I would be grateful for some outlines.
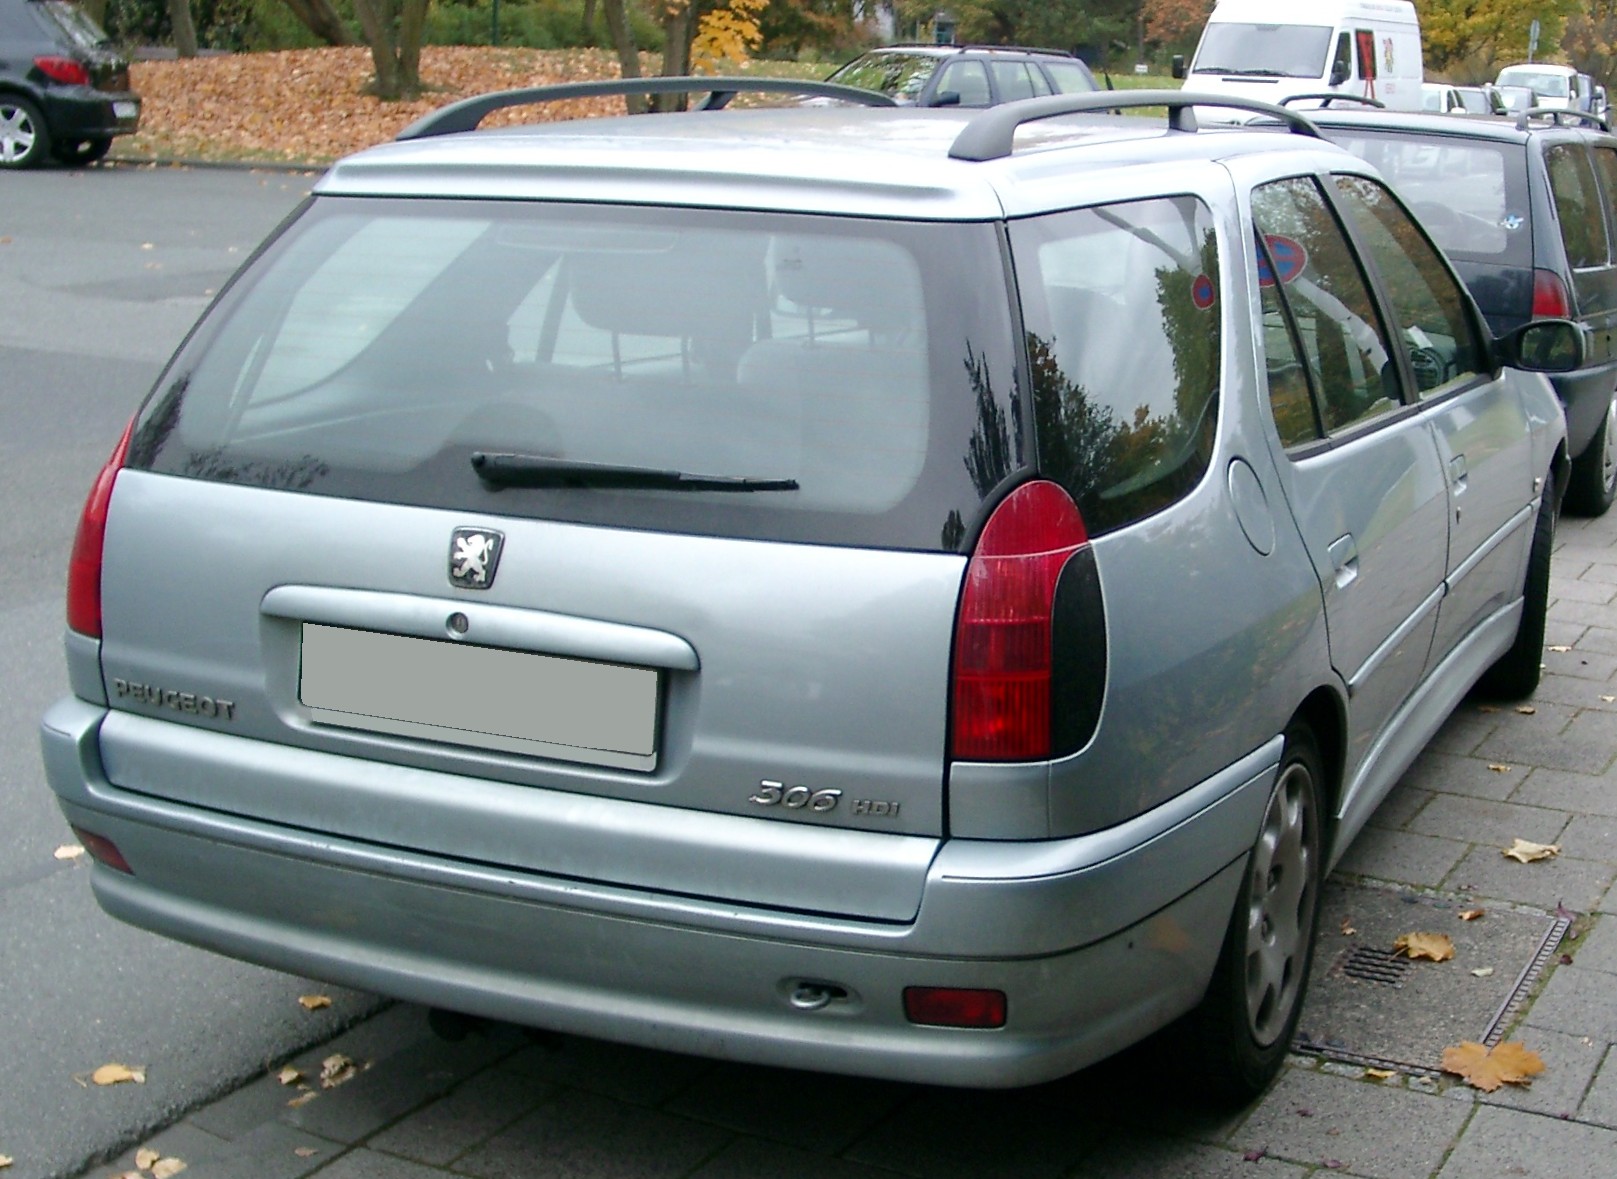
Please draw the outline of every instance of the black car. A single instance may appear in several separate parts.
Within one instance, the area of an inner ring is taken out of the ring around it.
[[[83,164],[103,158],[116,135],[134,133],[139,123],[140,99],[130,88],[128,60],[116,51],[104,32],[82,10],[64,0],[0,0],[0,168],[28,168],[50,157],[69,164]]]
[[[1456,267],[1494,332],[1500,336],[1536,317],[1569,317],[1584,327],[1586,366],[1552,378],[1566,411],[1572,471],[1564,505],[1575,514],[1602,515],[1617,496],[1617,139],[1599,117],[1565,110],[1534,110],[1514,119],[1471,119],[1331,105],[1306,112],[1327,137],[1375,165],[1393,184]]]
[[[925,44],[889,46],[868,51],[836,70],[827,81],[878,91],[905,105],[987,107],[1015,100],[1053,94],[1083,93],[1100,89],[1089,67],[1078,57],[1060,50],[994,46]]]

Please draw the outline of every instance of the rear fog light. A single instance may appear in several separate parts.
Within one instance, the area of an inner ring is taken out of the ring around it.
[[[1007,1000],[1003,991],[988,989],[923,987],[914,986],[905,988],[903,996],[906,1017],[911,1023],[947,1027],[985,1029],[1002,1028],[1006,1024]]]
[[[98,862],[108,867],[128,875],[134,875],[132,868],[116,845],[108,838],[74,826],[72,830],[88,853]]]

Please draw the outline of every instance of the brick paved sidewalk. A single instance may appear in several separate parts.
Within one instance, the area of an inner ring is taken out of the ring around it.
[[[1492,904],[1574,912],[1573,926],[1508,1034],[1540,1053],[1548,1067],[1531,1085],[1484,1095],[1449,1078],[1409,1075],[1378,1079],[1360,1067],[1297,1056],[1264,1099],[1228,1118],[1188,1113],[1169,1080],[1156,1080],[1138,1064],[1105,1065],[1056,1084],[1012,1092],[965,1092],[730,1065],[566,1037],[534,1039],[503,1026],[452,1045],[433,1038],[419,1008],[398,1006],[294,1062],[307,1077],[319,1077],[322,1058],[340,1052],[368,1067],[352,1080],[293,1106],[299,1091],[268,1075],[142,1143],[188,1163],[187,1178],[443,1179],[447,1176],[630,1179],[872,1179],[878,1177],[1274,1177],[1337,1173],[1378,1179],[1617,1176],[1617,671],[1617,515],[1596,521],[1563,519],[1554,562],[1546,678],[1529,712],[1464,703],[1378,812],[1339,870],[1339,876]],[[1522,866],[1499,854],[1516,837],[1562,847],[1553,860]],[[117,1175],[135,1168],[134,1150],[89,1175]]]

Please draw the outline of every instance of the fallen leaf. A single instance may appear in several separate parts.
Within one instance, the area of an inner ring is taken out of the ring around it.
[[[1457,915],[1460,920],[1465,921],[1473,921],[1485,916],[1485,910],[1481,908],[1473,908],[1460,911]]]
[[[1266,1156],[1266,1149],[1260,1147],[1259,1149],[1249,1150],[1243,1155],[1243,1160],[1247,1162],[1258,1162]]]
[[[1380,1080],[1385,1080],[1390,1079],[1398,1075],[1397,1070],[1390,1069],[1368,1068],[1365,1071],[1366,1076]]]
[[[162,1157],[161,1153],[149,1147],[145,1147],[137,1150],[135,1158],[136,1167],[141,1170],[150,1170],[155,1163]]]
[[[1548,859],[1559,855],[1560,849],[1557,844],[1545,845],[1516,838],[1510,848],[1504,850],[1502,854],[1523,864]]]
[[[144,251],[149,251],[154,249],[155,247],[154,243],[148,242],[141,243],[140,249]]]
[[[1483,713],[1496,713],[1499,711],[1498,707],[1491,705],[1479,705],[1476,711]]]
[[[340,1053],[329,1056],[323,1060],[320,1080],[323,1088],[334,1088],[352,1079],[359,1072],[354,1060]]]
[[[304,1146],[294,1148],[294,1154],[299,1157],[304,1158],[313,1157],[320,1152],[315,1148]]]
[[[1601,695],[1599,698],[1606,703],[1612,703],[1617,702],[1617,696],[1611,695]]]
[[[61,845],[53,853],[54,858],[58,860],[73,860],[85,855],[85,849],[79,845]]]
[[[99,1086],[108,1086],[126,1082],[145,1084],[145,1066],[128,1066],[120,1063],[112,1062],[99,1067],[90,1076],[90,1081]]]
[[[1438,963],[1454,958],[1454,948],[1452,940],[1446,935],[1437,933],[1411,932],[1400,935],[1395,942],[1393,948],[1395,952],[1401,952],[1411,959],[1426,958]]]
[[[306,1010],[313,1011],[329,1007],[333,1004],[330,996],[315,994],[300,996],[298,1001]]]
[[[1469,971],[1474,976],[1480,978],[1486,978],[1492,976],[1495,972],[1495,967],[1481,967]]]
[[[0,1169],[4,1169],[13,1165],[14,1160],[11,1156],[0,1155]],[[5,244],[10,239],[0,239],[0,244]]]
[[[1492,763],[1488,765],[1488,770],[1498,773],[1507,773],[1511,771],[1512,767],[1507,764]]]
[[[160,1159],[150,1168],[153,1179],[168,1179],[187,1169],[187,1163],[175,1157],[165,1157]]]
[[[293,1108],[300,1107],[315,1099],[319,1094],[313,1090],[308,1090],[291,1099],[287,1102],[287,1106]]]
[[[1442,1061],[1443,1071],[1460,1076],[1469,1084],[1486,1092],[1493,1092],[1505,1084],[1529,1084],[1531,1077],[1544,1071],[1544,1061],[1519,1041],[1503,1043],[1491,1050],[1479,1043],[1467,1041],[1444,1050]]]
[[[1552,645],[1547,648],[1549,651],[1557,653],[1568,653],[1573,649],[1567,645]]]
[[[1515,710],[1518,714],[1525,715],[1535,715],[1537,711],[1536,707],[1529,705],[1520,705]]]
[[[1350,918],[1344,918],[1341,923],[1341,934],[1344,936],[1352,936],[1356,935],[1357,931]]]
[[[304,1078],[302,1072],[294,1066],[286,1065],[277,1074],[277,1080],[284,1086],[294,1084]]]

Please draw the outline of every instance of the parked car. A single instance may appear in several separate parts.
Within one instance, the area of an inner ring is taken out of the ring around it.
[[[1424,111],[1436,113],[1465,113],[1466,106],[1456,86],[1446,83],[1438,83],[1426,82],[1421,84],[1421,107]]]
[[[1506,109],[1504,113],[1511,116],[1519,115],[1537,105],[1537,96],[1530,87],[1522,86],[1503,85],[1493,87],[1503,101]]]
[[[335,167],[206,311],[118,442],[86,505],[69,573],[68,695],[42,722],[47,778],[95,865],[89,880],[103,908],[126,921],[237,957],[446,1009],[728,1059],[956,1085],[1017,1086],[1069,1073],[1183,1017],[1179,1054],[1221,1100],[1253,1094],[1282,1066],[1305,992],[1324,874],[1472,685],[1519,696],[1537,684],[1565,441],[1561,408],[1542,375],[1581,359],[1575,325],[1542,320],[1495,340],[1442,256],[1368,164],[1322,140],[1304,116],[1248,100],[1152,91],[1053,96],[971,112],[838,106],[686,112],[474,131],[487,113],[560,95],[746,89],[731,79],[645,79],[493,95],[455,105]],[[1194,105],[1227,102],[1281,116],[1292,132],[1196,130]],[[1163,120],[1099,112],[1166,106]]]
[[[1572,66],[1541,62],[1514,64],[1501,69],[1496,78],[1496,85],[1503,86],[1511,85],[1528,87],[1538,96],[1535,105],[1593,112],[1595,83],[1590,75],[1578,71]]]
[[[1573,467],[1566,505],[1570,512],[1603,515],[1617,495],[1617,263],[1617,139],[1598,118],[1557,110],[1515,120],[1457,120],[1383,111],[1353,111],[1339,106],[1309,113],[1328,137],[1376,165],[1402,194],[1455,265],[1495,332],[1506,333],[1536,316],[1566,316],[1578,321],[1588,342],[1586,364],[1552,379],[1566,409]]]
[[[1099,89],[1094,75],[1080,58],[1058,50],[966,45],[903,45],[872,49],[835,70],[826,81],[882,92],[898,102],[920,106],[986,107],[1013,100],[1053,94],[1085,93]]]
[[[100,28],[80,8],[63,0],[0,0],[0,168],[27,168],[51,157],[68,164],[85,164],[104,157],[116,135],[133,133],[138,127],[141,99],[130,89],[128,61],[112,45]]]

